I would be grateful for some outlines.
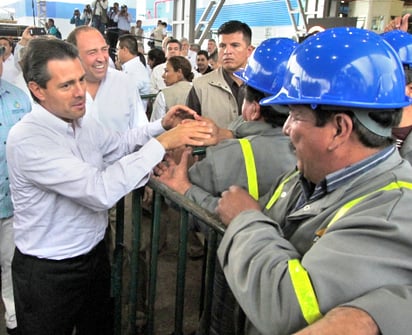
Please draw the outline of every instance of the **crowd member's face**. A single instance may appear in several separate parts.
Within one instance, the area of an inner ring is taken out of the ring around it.
[[[209,55],[215,51],[217,47],[215,42],[213,41],[208,41],[207,50],[209,54]]]
[[[314,183],[320,182],[329,172],[327,169],[330,165],[328,153],[329,151],[330,138],[336,133],[336,128],[327,123],[324,127],[316,127],[316,120],[314,112],[305,106],[299,105],[290,105],[290,114],[283,127],[283,132],[289,137],[296,154],[298,170],[309,180]]]
[[[47,83],[46,88],[42,88],[33,82],[29,82],[29,87],[35,96],[40,100],[40,104],[46,109],[61,119],[67,122],[78,119],[84,115],[85,111],[85,97],[86,89],[85,72],[80,60],[77,57],[76,59],[54,60],[49,61],[47,65],[47,69],[51,77]]]
[[[178,43],[168,43],[166,49],[166,58],[169,58],[173,56],[180,56],[181,54],[181,52],[180,47]]]
[[[87,82],[100,82],[105,76],[107,72],[109,61],[109,47],[100,32],[96,30],[92,30],[88,31],[82,31],[77,34],[77,47],[79,51],[79,55],[85,69]]]
[[[166,85],[166,86],[170,86],[174,84],[182,79],[182,73],[180,70],[176,71],[173,68],[168,61],[166,64],[164,72],[162,76]]]
[[[121,47],[118,43],[117,50],[117,56],[120,63],[123,64],[126,62],[127,50],[128,52],[127,48],[123,47]]]
[[[0,46],[1,46],[5,47],[5,51],[3,55],[0,58],[7,59],[10,55],[12,51],[12,47],[11,47],[9,42],[8,41],[4,39],[0,39]]]
[[[190,46],[188,42],[184,41],[180,43],[182,44],[182,50],[183,52],[187,52],[188,51]]]
[[[208,65],[208,59],[205,57],[206,56],[201,54],[197,56],[196,61],[197,66],[198,70],[202,73],[207,69]]]
[[[231,34],[223,34],[219,35],[219,52],[218,50],[219,61],[224,69],[230,72],[234,72],[240,69],[240,68],[244,68],[250,55],[252,51],[252,46],[248,45],[243,38],[243,33],[239,32],[236,32]]]

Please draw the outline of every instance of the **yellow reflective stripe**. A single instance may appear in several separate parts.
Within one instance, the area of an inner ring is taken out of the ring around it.
[[[283,190],[285,184],[299,172],[297,171],[295,172],[289,176],[283,181],[280,184],[276,189],[274,193],[268,202],[265,208],[268,210],[271,208],[278,199],[280,196]]]
[[[308,274],[301,264],[299,260],[293,259],[288,261],[288,269],[296,296],[303,316],[307,323],[309,324],[313,323],[322,317],[322,315],[319,308],[318,301]]]
[[[239,140],[244,158],[246,170],[246,173],[248,181],[248,186],[249,194],[256,200],[259,198],[258,183],[256,168],[253,151],[252,147],[248,139],[244,138]]]
[[[330,222],[327,227],[328,228],[347,213],[351,208],[360,202],[365,198],[371,195],[381,191],[389,191],[397,189],[406,188],[411,189],[412,191],[412,183],[401,181],[397,181],[399,182],[392,182],[388,185],[384,186],[377,190],[352,200],[341,207],[337,212]]]
[[[288,260],[288,269],[296,296],[303,316],[307,323],[311,324],[322,317],[319,307],[318,301],[308,274],[298,259]],[[367,197],[381,191],[389,191],[404,188],[412,190],[412,183],[401,181],[396,182],[392,182],[387,185],[365,195],[359,197],[348,202],[339,209],[327,227],[329,227],[343,216],[354,206]],[[292,175],[281,184],[278,189],[283,187],[283,185],[294,175]]]

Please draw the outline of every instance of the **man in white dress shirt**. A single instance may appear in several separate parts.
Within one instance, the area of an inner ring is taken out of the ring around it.
[[[0,37],[0,46],[5,48],[4,54],[0,58],[3,62],[3,73],[2,78],[7,81],[13,84],[17,84],[17,79],[20,73],[20,69],[16,66],[13,53],[12,54],[13,48],[13,41],[6,37]]]
[[[91,115],[98,120],[105,126],[112,130],[124,131],[147,123],[146,111],[139,95],[135,93],[136,88],[135,83],[122,72],[109,67],[109,47],[104,38],[97,29],[87,26],[81,26],[74,29],[67,38],[68,42],[73,44],[78,48],[81,61],[86,71],[87,93],[86,97],[87,109],[87,113]]]
[[[110,297],[110,269],[108,257],[103,239],[107,225],[107,210],[126,194],[146,183],[154,166],[162,160],[166,150],[183,145],[203,145],[202,139],[210,138],[211,129],[203,122],[195,121],[179,125],[169,131],[164,131],[181,121],[177,109],[169,112],[163,119],[123,133],[109,131],[93,118],[85,116],[86,100],[86,73],[79,58],[77,49],[71,44],[55,39],[38,38],[30,41],[22,65],[24,77],[36,102],[32,111],[10,130],[6,150],[14,210],[14,228],[16,249],[12,266],[17,320],[21,334],[42,335],[72,334],[74,327],[77,335],[113,335],[112,308]]]
[[[134,82],[137,87],[137,93],[140,97],[140,95],[146,95],[151,93],[150,84],[150,80],[149,73],[146,68],[140,60],[138,53],[138,43],[135,35],[127,34],[119,37],[118,49],[117,53],[118,55],[118,59],[121,65],[122,71],[128,75],[130,79]],[[146,106],[148,101],[143,101]]]

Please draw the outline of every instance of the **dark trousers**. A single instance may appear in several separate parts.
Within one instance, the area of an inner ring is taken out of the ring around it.
[[[99,15],[93,15],[92,20],[92,27],[94,27],[98,29],[101,33],[103,35],[104,35],[106,26],[105,27],[105,23],[101,22],[101,16]]]
[[[106,34],[107,42],[109,45],[109,54],[113,61],[114,62],[116,62],[117,44],[120,30],[117,28],[109,28],[106,30]]]
[[[17,322],[22,335],[72,335],[74,327],[77,335],[113,335],[113,304],[110,295],[110,267],[105,244],[102,240],[92,251],[85,255],[59,261],[43,259],[23,254],[16,248],[12,265],[13,284]]]

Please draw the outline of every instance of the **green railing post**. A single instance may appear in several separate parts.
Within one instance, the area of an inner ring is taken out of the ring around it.
[[[112,282],[112,286],[114,301],[114,335],[121,335],[122,327],[122,279],[123,257],[123,250],[124,246],[123,242],[124,238],[124,217],[125,199],[123,198],[119,200],[116,206],[116,225],[115,248],[113,255]]]
[[[180,210],[180,220],[179,243],[179,251],[177,267],[176,293],[175,308],[175,324],[174,335],[183,335],[183,327],[184,305],[185,283],[186,270],[187,252],[187,246],[188,224],[188,212],[182,208]]]
[[[153,212],[151,239],[150,265],[149,278],[148,310],[147,332],[145,334],[150,335],[154,334],[154,317],[156,292],[157,284],[156,286],[157,275],[158,253],[159,248],[160,228],[161,208],[162,200],[161,193],[154,191],[153,196],[154,196],[152,214]]]
[[[175,192],[156,180],[150,179],[148,186],[154,190],[154,198],[152,208],[151,244],[150,259],[147,317],[145,335],[154,335],[155,309],[157,282],[158,258],[160,234],[160,222],[163,198],[168,199],[179,207],[181,216],[179,230],[179,244],[177,264],[174,327],[174,335],[183,335],[187,256],[188,220],[190,214],[204,222],[209,228],[209,233],[207,239],[207,254],[205,259],[204,282],[201,295],[204,299],[203,304],[198,309],[203,313],[202,320],[199,330],[204,334],[209,334],[213,293],[214,274],[216,261],[216,252],[219,236],[224,234],[225,228],[215,215],[202,208],[185,197]],[[136,335],[136,318],[139,276],[143,272],[139,267],[139,255],[141,244],[141,238],[142,208],[140,191],[133,191],[132,205],[132,221],[133,225],[132,238],[131,281],[129,295],[129,314],[128,318],[130,335]],[[122,335],[122,286],[124,223],[124,199],[120,199],[116,207],[116,244],[113,257],[112,282],[112,292],[115,303],[115,324],[114,335]]]
[[[142,190],[134,190],[132,196],[132,244],[131,267],[130,292],[129,301],[129,323],[130,335],[136,334],[136,323],[137,301],[138,293],[139,271],[142,271],[139,268],[139,256],[141,240],[142,207],[142,199],[141,194]]]

